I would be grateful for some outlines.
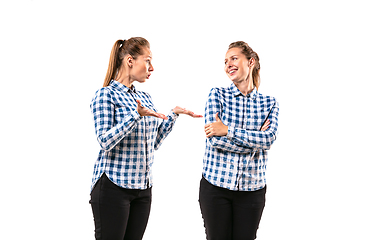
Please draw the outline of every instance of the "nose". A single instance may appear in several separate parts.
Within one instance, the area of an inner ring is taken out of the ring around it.
[[[154,71],[154,68],[152,64],[150,62],[149,71],[150,72]]]
[[[233,65],[231,61],[227,61],[229,62],[226,62],[225,67],[225,69],[228,69],[232,67]]]

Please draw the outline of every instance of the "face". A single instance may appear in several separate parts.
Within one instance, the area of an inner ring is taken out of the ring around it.
[[[152,54],[149,48],[144,48],[143,55],[139,55],[136,59],[133,59],[133,62],[132,67],[130,72],[131,76],[131,78],[135,81],[141,82],[145,82],[150,77],[151,73],[154,69],[151,63],[152,58]]]
[[[243,53],[241,53],[241,49],[236,47],[228,50],[225,57],[225,67],[224,69],[227,75],[234,83],[238,83],[248,79],[251,78],[251,75],[253,63],[252,61],[247,59]]]

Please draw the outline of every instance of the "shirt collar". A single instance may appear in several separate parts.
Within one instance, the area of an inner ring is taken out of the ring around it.
[[[127,92],[132,92],[136,93],[136,89],[134,85],[133,84],[131,88],[129,88],[117,81],[113,80],[111,80],[110,85],[111,86],[122,91]]]
[[[242,92],[241,93],[239,89],[238,89],[234,83],[232,83],[230,87],[230,89],[234,95],[236,97],[241,95],[244,96]],[[251,93],[245,96],[246,97],[250,97],[253,101],[256,97],[258,92],[257,89],[258,88],[254,88]]]

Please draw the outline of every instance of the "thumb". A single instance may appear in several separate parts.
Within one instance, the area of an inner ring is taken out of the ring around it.
[[[221,122],[221,121],[218,115],[219,113],[218,111],[216,114],[216,121],[219,122],[217,121]]]
[[[140,106],[141,108],[141,101],[137,99],[136,101],[139,107]]]

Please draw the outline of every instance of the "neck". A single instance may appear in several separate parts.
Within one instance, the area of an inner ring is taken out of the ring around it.
[[[115,80],[127,87],[130,88],[132,87],[133,83],[133,81],[130,76],[129,72],[125,71],[122,69],[120,69],[117,75]]]
[[[253,84],[253,83],[252,79],[247,79],[243,81],[241,81],[236,83],[234,82],[235,85],[244,96],[245,96],[252,92],[254,87]]]

